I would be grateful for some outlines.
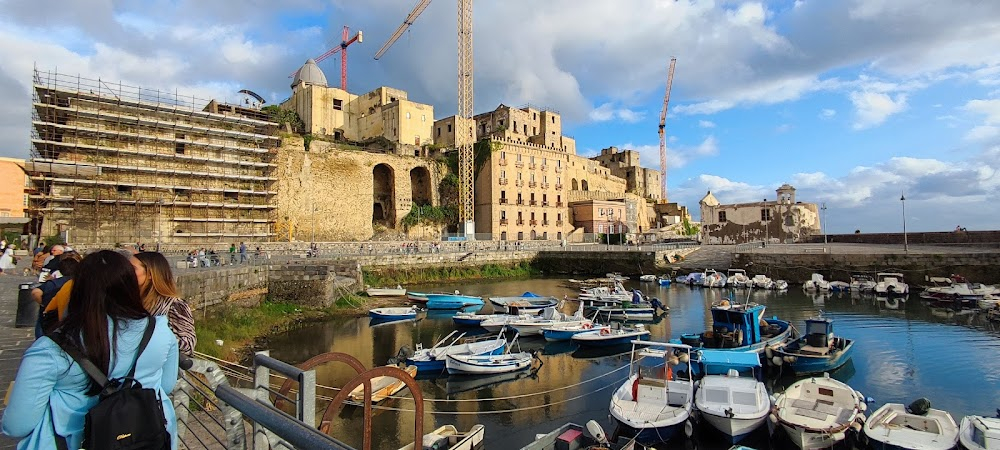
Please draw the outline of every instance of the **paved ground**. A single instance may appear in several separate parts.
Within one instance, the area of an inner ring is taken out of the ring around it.
[[[0,388],[5,399],[10,385],[15,378],[24,350],[34,342],[34,328],[14,328],[18,299],[19,285],[23,283],[31,283],[36,277],[26,277],[21,275],[24,268],[30,266],[30,259],[23,257],[15,274],[0,275]],[[0,435],[0,449],[15,449],[16,440]],[[6,410],[6,401],[0,407],[0,411]]]

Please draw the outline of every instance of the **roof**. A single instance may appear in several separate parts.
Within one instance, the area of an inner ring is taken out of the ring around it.
[[[327,80],[325,75],[313,59],[308,59],[301,68],[297,72],[290,87],[294,87],[301,82],[305,82],[307,84],[327,87]]]
[[[700,359],[703,364],[714,365],[722,365],[744,367],[761,367],[760,356],[755,352],[716,350],[702,349]]]
[[[790,185],[786,183],[782,185],[776,190],[780,191],[785,190],[795,191],[795,188]]]
[[[706,195],[701,199],[700,204],[708,206],[718,206],[720,203],[712,193],[709,190]]]

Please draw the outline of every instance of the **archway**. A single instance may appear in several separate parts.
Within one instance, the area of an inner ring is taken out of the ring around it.
[[[394,175],[393,170],[388,164],[377,164],[373,170],[373,210],[372,219],[373,223],[381,223],[391,228],[395,226],[395,211],[394,202],[395,196],[394,187]]]
[[[429,171],[426,167],[415,167],[410,171],[411,193],[411,197],[414,204],[423,206],[431,204],[432,200],[432,194],[431,179]]]
[[[571,190],[575,191],[579,189],[577,179],[573,178],[571,181]]]
[[[581,180],[581,187],[582,191],[587,191],[589,190],[588,186],[588,182],[585,180]]]

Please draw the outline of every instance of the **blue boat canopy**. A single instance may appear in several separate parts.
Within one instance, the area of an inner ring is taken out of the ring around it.
[[[540,297],[540,296],[529,291],[525,291],[521,296],[522,297]]]
[[[702,349],[700,359],[701,363],[705,365],[723,365],[731,367],[761,367],[760,356],[755,352],[745,352],[720,350]]]

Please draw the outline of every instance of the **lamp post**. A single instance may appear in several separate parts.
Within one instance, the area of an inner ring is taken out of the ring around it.
[[[613,234],[614,228],[613,230],[614,224],[614,209],[610,209],[608,213],[609,222],[609,226],[607,240],[607,249],[610,250],[611,235]]]
[[[905,196],[901,193],[900,199],[902,206],[902,219],[904,243],[904,252],[908,252],[908,243],[906,230],[905,211]]]
[[[822,212],[821,223],[821,227],[823,231],[824,237],[824,246],[828,245],[828,240],[826,231],[825,230],[825,213],[827,209],[825,202],[824,202],[820,208]]]

